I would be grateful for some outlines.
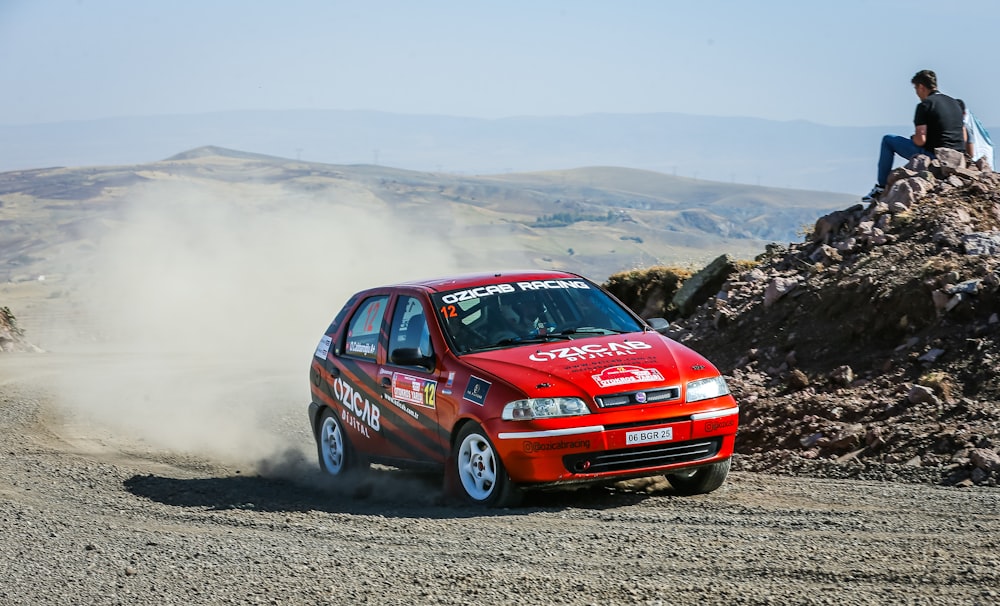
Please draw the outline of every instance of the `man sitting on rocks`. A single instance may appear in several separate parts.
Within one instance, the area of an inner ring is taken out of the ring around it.
[[[868,203],[877,199],[883,193],[896,154],[908,160],[920,154],[935,158],[934,150],[938,148],[948,148],[964,152],[966,138],[963,123],[963,110],[956,100],[938,91],[936,75],[932,70],[921,70],[910,80],[920,101],[916,108],[914,119],[915,133],[909,138],[893,135],[885,135],[882,140],[876,185],[862,200]]]

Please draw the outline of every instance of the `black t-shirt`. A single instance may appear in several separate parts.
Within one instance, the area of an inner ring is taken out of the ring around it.
[[[927,125],[927,139],[923,148],[932,151],[937,148],[941,147],[964,151],[963,124],[963,110],[956,100],[940,92],[933,92],[916,106],[914,121],[915,126]]]

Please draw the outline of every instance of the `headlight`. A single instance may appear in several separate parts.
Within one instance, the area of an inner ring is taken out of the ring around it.
[[[584,415],[591,413],[586,405],[580,398],[572,397],[559,397],[557,398],[544,398],[517,400],[506,404],[502,413],[502,420],[525,420]]]
[[[686,393],[686,402],[693,402],[718,397],[729,394],[730,392],[726,383],[722,376],[717,376],[709,378],[696,380],[688,383]]]

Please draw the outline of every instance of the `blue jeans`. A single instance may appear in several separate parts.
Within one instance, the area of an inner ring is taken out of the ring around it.
[[[893,166],[894,158],[897,154],[907,160],[921,154],[926,155],[933,159],[935,155],[930,151],[915,145],[910,138],[892,135],[885,135],[882,140],[880,156],[878,166],[877,184],[884,187]]]

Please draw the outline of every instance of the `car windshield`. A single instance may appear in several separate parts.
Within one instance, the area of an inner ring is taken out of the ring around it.
[[[630,313],[593,283],[577,278],[575,279],[502,283],[438,293],[433,298],[444,331],[458,354],[543,342],[641,331],[644,327]]]

